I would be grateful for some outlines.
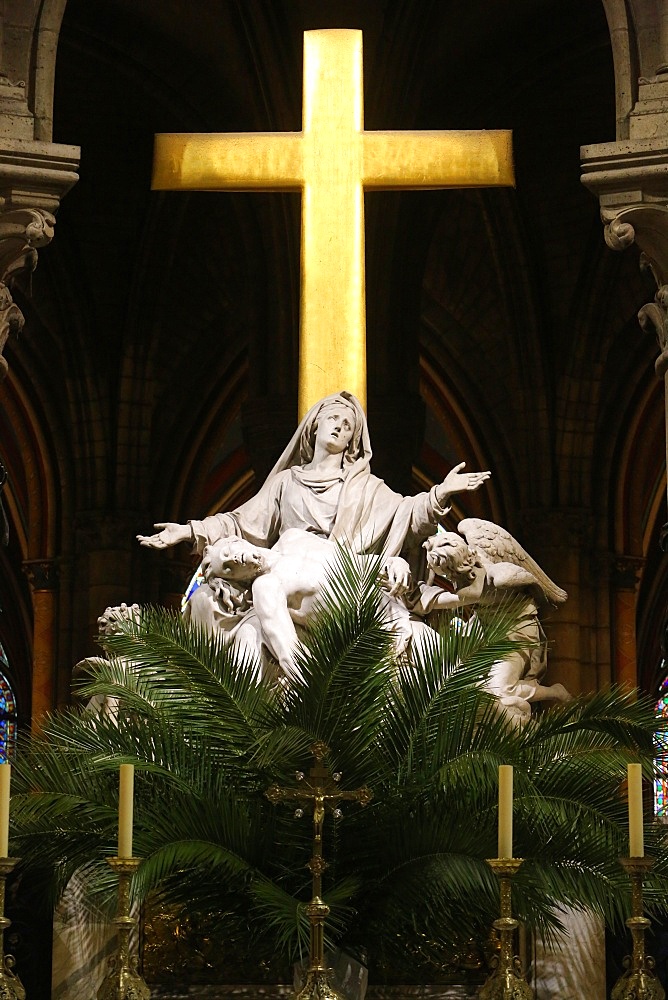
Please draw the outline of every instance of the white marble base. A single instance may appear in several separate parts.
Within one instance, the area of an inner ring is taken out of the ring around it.
[[[109,971],[108,959],[117,952],[117,928],[101,914],[93,914],[84,901],[84,893],[81,875],[77,873],[72,878],[54,915],[53,931],[52,986],[51,1000],[92,1000]],[[130,948],[137,949],[136,927],[130,938]]]
[[[547,1000],[556,996],[561,1000],[606,1000],[605,967],[605,930],[603,921],[590,913],[570,909],[560,914],[560,918],[566,929],[556,943],[548,946],[538,937],[534,949],[534,975],[532,984],[535,990],[536,1000]]]

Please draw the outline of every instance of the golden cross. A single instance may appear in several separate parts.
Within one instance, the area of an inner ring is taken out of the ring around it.
[[[330,808],[342,800],[356,801],[365,806],[374,799],[372,792],[366,785],[354,790],[342,790],[339,786],[341,773],[332,774],[324,761],[329,752],[329,747],[322,741],[317,741],[310,747],[315,761],[307,776],[302,772],[297,772],[298,787],[283,787],[273,784],[264,793],[273,804],[287,800],[313,803],[313,855],[307,865],[312,874],[312,898],[306,909],[310,923],[310,939],[309,968],[305,987],[297,996],[297,1000],[337,1000],[338,995],[330,987],[324,955],[324,925],[330,909],[322,898],[322,876],[328,865],[323,856],[323,828],[326,806]],[[300,808],[295,815],[302,816],[303,812]]]
[[[307,776],[302,772],[297,772],[298,787],[282,787],[275,784],[270,786],[265,793],[267,797],[274,805],[287,799],[313,803],[314,841],[314,854],[307,866],[311,869],[314,881],[313,895],[319,897],[321,892],[321,876],[327,865],[322,856],[322,837],[326,806],[332,807],[342,800],[356,801],[365,806],[373,799],[373,793],[366,785],[354,790],[342,790],[339,785],[341,775],[337,773],[332,775],[328,767],[322,762],[329,753],[329,747],[321,741],[316,741],[310,748],[316,762]]]
[[[152,188],[162,190],[285,190],[302,192],[299,387],[300,418],[317,399],[346,387],[366,403],[364,190],[512,186],[514,182],[510,131],[364,131],[362,31],[345,29],[305,31],[304,44],[302,132],[286,133],[168,134],[156,135]]]

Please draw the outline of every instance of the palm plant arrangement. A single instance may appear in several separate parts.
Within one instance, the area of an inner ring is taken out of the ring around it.
[[[616,858],[627,852],[625,799],[620,793],[628,761],[640,760],[651,777],[659,722],[650,703],[615,690],[546,711],[520,730],[509,725],[480,685],[491,665],[512,646],[507,637],[513,608],[469,630],[446,627],[411,665],[394,658],[391,632],[382,620],[375,569],[342,553],[299,660],[304,681],[285,689],[254,681],[252,664],[172,614],[154,608],[103,641],[110,659],[99,662],[81,694],[106,693],[122,699],[117,720],[74,709],[51,716],[41,735],[25,741],[17,755],[12,810],[13,852],[44,874],[56,896],[76,870],[83,869],[92,898],[110,896],[114,880],[103,858],[115,854],[118,764],[136,764],[135,853],[145,859],[134,886],[140,897],[155,893],[192,915],[204,915],[213,932],[260,957],[279,953],[293,959],[306,951],[311,824],[284,806],[273,807],[263,795],[270,783],[293,784],[295,771],[309,769],[312,743],[319,739],[331,748],[329,764],[343,775],[342,788],[370,784],[375,800],[364,809],[350,805],[341,821],[327,821],[325,897],[331,908],[329,939],[352,951],[366,951],[381,967],[401,950],[408,980],[412,963],[456,956],[471,938],[481,939],[498,910],[498,887],[484,859],[496,856],[497,768],[501,762],[515,765],[515,853],[527,859],[514,883],[514,911],[545,933],[559,924],[559,906],[587,906],[618,925],[627,910],[627,885]],[[647,830],[647,849],[657,860],[646,896],[656,910],[668,896],[668,848],[660,826]]]

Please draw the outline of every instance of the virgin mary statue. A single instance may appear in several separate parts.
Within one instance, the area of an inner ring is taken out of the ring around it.
[[[408,567],[417,572],[422,543],[431,535],[448,512],[448,499],[458,492],[476,490],[490,476],[489,472],[463,473],[464,462],[453,468],[443,482],[416,496],[402,497],[369,471],[372,453],[366,417],[358,399],[346,390],[320,400],[309,410],[256,496],[233,510],[183,524],[157,523],[154,535],[137,537],[143,546],[162,549],[189,540],[201,555],[205,547],[233,535],[257,545],[271,548],[285,531],[296,528],[338,542],[360,554],[383,553],[386,575],[395,592],[409,587]],[[231,612],[240,622],[245,602],[232,600],[228,592],[215,623],[228,630],[232,622],[223,622]]]

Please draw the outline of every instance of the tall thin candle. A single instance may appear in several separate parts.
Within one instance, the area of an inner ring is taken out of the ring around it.
[[[119,807],[118,830],[118,858],[132,858],[133,824],[134,765],[130,764],[121,764],[119,780]]]
[[[509,765],[499,765],[499,807],[498,830],[498,858],[513,858],[513,767]]]
[[[638,763],[631,763],[627,765],[628,786],[629,843],[629,853],[631,857],[644,857],[643,803],[642,788],[642,765]]]
[[[0,857],[8,857],[9,827],[10,799],[10,789],[11,767],[10,763],[0,764]]]

